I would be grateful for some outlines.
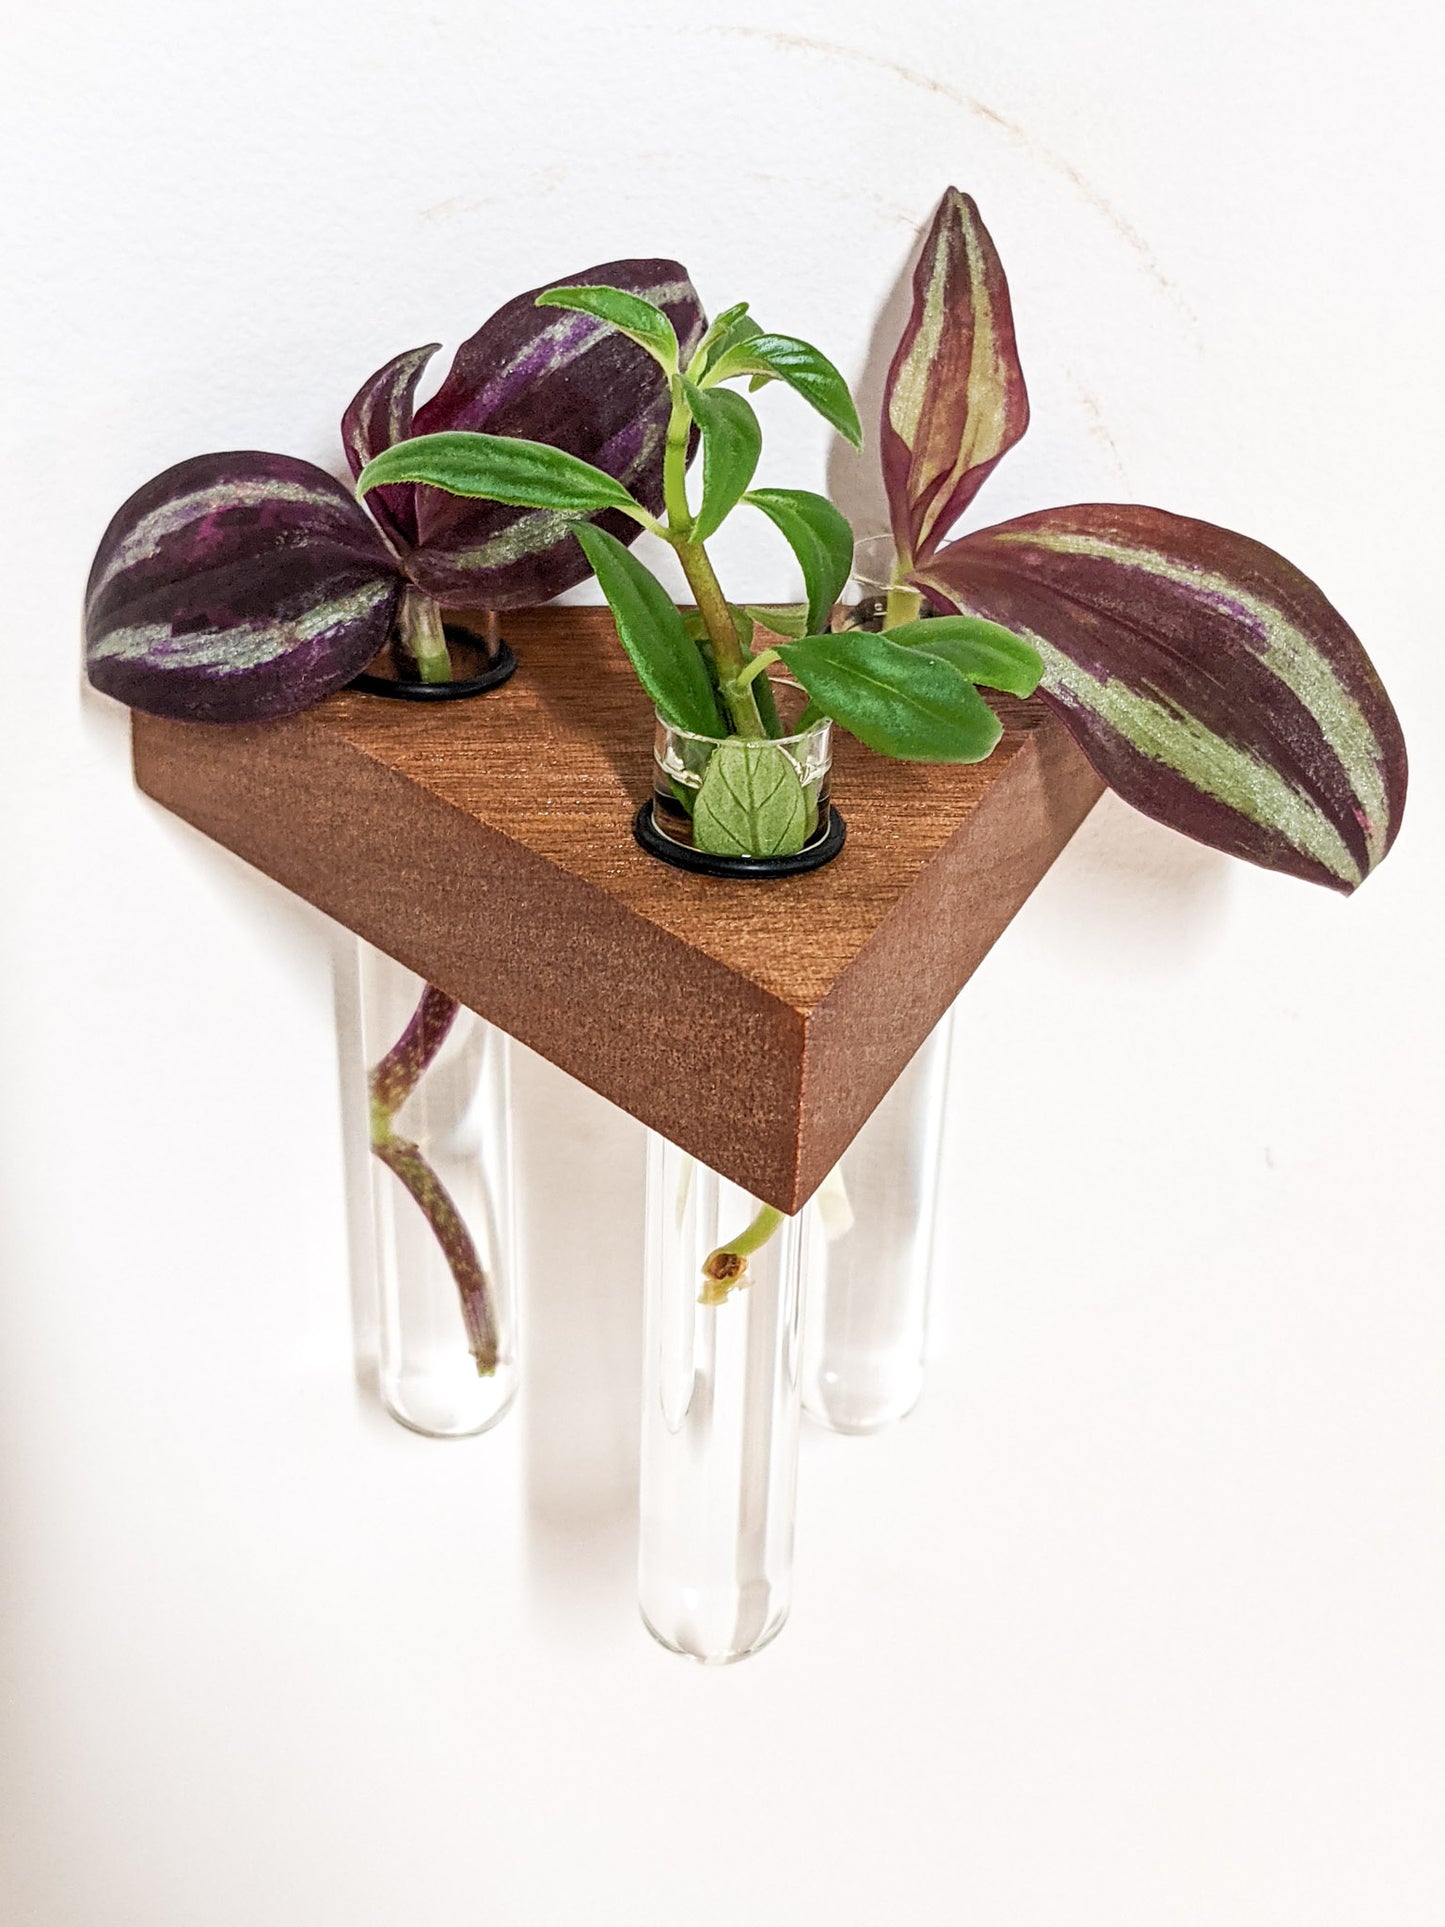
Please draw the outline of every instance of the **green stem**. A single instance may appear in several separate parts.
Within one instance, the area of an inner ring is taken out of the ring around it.
[[[770,733],[748,682],[739,682],[752,659],[738,638],[738,628],[705,547],[694,539],[694,517],[688,498],[688,442],[692,436],[692,413],[682,391],[682,379],[672,379],[672,411],[667,419],[667,446],[663,452],[663,506],[667,512],[667,528],[659,531],[673,546],[704,624],[722,699],[737,735],[761,738]]]
[[[718,674],[720,690],[738,736],[760,739],[767,735],[755,695],[749,687],[738,685],[751,661],[740,643],[731,609],[702,544],[673,535],[673,543],[707,631]]]
[[[452,681],[451,663],[439,606],[414,585],[408,584],[404,591],[398,624],[402,644],[415,661],[421,682],[432,684]]]
[[[704,623],[718,681],[735,732],[743,737],[764,738],[767,734],[757,700],[750,689],[733,687],[750,661],[738,637],[733,615],[702,542],[693,539],[694,520],[686,492],[687,451],[693,423],[679,380],[675,378],[664,456],[664,506],[668,521],[664,535],[676,552]]]
[[[786,1220],[786,1214],[769,1205],[763,1205],[747,1228],[736,1238],[712,1252],[702,1266],[704,1283],[699,1302],[710,1307],[723,1303],[732,1290],[747,1283],[747,1259],[769,1241]]]
[[[756,678],[781,659],[776,650],[766,648],[751,660],[733,685],[740,690],[750,688]]]
[[[685,540],[693,522],[686,491],[687,452],[693,421],[683,397],[680,384],[674,381],[672,389],[673,400],[666,437],[664,457],[664,507],[673,541]]]
[[[891,629],[919,619],[922,612],[923,599],[920,591],[895,582],[888,588],[884,619],[884,629]]]

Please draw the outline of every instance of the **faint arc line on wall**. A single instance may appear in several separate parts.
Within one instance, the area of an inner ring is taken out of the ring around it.
[[[846,44],[812,36],[757,28],[713,25],[706,32],[765,43],[782,50],[847,61],[889,74],[910,86],[949,101],[1003,134],[1010,142],[1032,153],[1062,178],[1104,220],[1141,260],[1151,277],[1171,303],[1188,322],[1198,341],[1198,318],[1167,275],[1144,237],[1077,169],[1018,125],[979,99],[894,60]]]

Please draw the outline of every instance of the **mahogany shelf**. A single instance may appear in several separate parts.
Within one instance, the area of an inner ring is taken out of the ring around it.
[[[986,764],[963,767],[889,763],[839,735],[832,791],[849,824],[844,852],[822,871],[765,884],[695,877],[652,860],[633,842],[631,818],[650,790],[651,714],[602,609],[550,607],[505,619],[521,667],[502,690],[457,704],[408,704],[348,691],[286,722],[226,728],[133,716],[136,781],[149,796],[765,1201],[792,1212],[811,1195],[1087,814],[1102,787],[1065,730],[1040,704],[1006,703],[1004,740]]]

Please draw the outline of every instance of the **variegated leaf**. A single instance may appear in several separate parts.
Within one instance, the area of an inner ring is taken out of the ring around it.
[[[1406,790],[1406,755],[1399,723],[1378,676],[1355,635],[1317,587],[1287,560],[1248,537],[1152,508],[1088,503],[1024,516],[955,541],[913,578],[937,603],[1002,624],[1032,641],[1045,665],[1039,692],[1056,706],[1105,782],[1145,813],[1229,854],[1349,893],[1379,864],[1398,831]]]
[[[102,539],[87,587],[85,608],[86,666],[92,684],[132,707],[183,720],[229,724],[285,715],[308,707],[352,679],[387,642],[403,584],[384,542],[348,489],[309,463],[278,455],[249,451],[199,456],[169,469],[136,492],[116,514]]]
[[[412,435],[415,393],[421,374],[440,345],[435,343],[398,355],[369,378],[347,408],[341,424],[343,445],[353,478],[359,477],[366,464],[387,448]],[[367,506],[403,556],[417,542],[414,490],[405,486],[376,490]]]
[[[1003,454],[1023,435],[1029,420],[1027,393],[1017,355],[1007,282],[997,252],[972,199],[950,187],[939,205],[913,277],[913,308],[888,373],[881,420],[881,459],[897,551],[905,567],[931,556]]]
[[[671,399],[661,369],[645,349],[588,313],[536,306],[537,289],[511,300],[459,349],[441,390],[417,412],[411,431],[418,435],[464,429],[549,443],[611,474],[654,514],[662,510],[662,457]],[[418,585],[444,605],[507,608],[542,603],[585,579],[589,568],[566,516],[555,511],[520,509],[454,496],[417,484],[412,499],[418,540],[405,565]],[[604,284],[636,295],[662,310],[676,330],[684,362],[698,345],[705,325],[700,303],[683,267],[672,260],[611,261],[546,285]],[[639,534],[637,523],[614,511],[596,517],[601,526],[628,544]]]

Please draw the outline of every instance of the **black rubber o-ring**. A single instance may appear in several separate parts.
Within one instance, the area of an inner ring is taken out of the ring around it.
[[[715,877],[743,880],[767,880],[804,874],[824,866],[840,853],[846,839],[846,821],[838,810],[830,807],[828,828],[823,835],[794,855],[765,858],[730,857],[706,852],[675,842],[656,827],[650,799],[639,808],[632,823],[635,839],[648,854],[679,869]]]
[[[505,640],[500,640],[495,657],[487,669],[477,676],[440,683],[404,681],[363,672],[346,686],[350,689],[394,700],[414,702],[441,702],[458,700],[486,693],[508,681],[517,668],[517,658]],[[477,648],[481,646],[476,636],[458,625],[444,624],[444,633],[448,642]]]

